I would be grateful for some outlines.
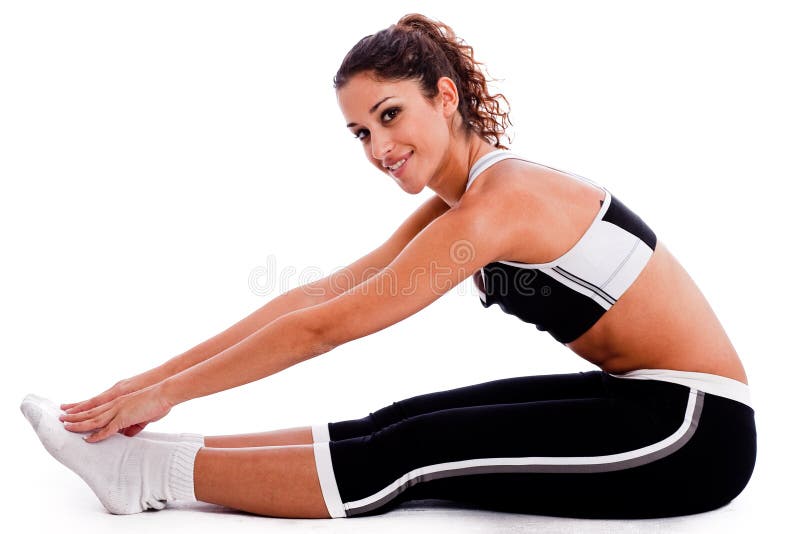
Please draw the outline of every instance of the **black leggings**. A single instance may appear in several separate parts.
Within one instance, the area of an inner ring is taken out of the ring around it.
[[[492,510],[587,518],[651,518],[697,513],[719,508],[737,496],[748,483],[756,460],[756,432],[753,409],[748,404],[674,382],[620,378],[601,371],[510,378],[414,397],[391,404],[361,419],[336,422],[315,427],[314,452],[325,501],[333,518],[383,513],[402,502],[417,499],[449,499]]]

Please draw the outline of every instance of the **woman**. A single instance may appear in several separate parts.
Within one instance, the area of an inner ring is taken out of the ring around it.
[[[347,517],[384,512],[405,499],[447,498],[499,510],[581,517],[639,518],[686,514],[716,509],[740,494],[751,476],[756,456],[756,432],[745,372],[733,346],[699,289],[647,224],[601,184],[514,156],[500,142],[509,116],[500,110],[499,95],[491,97],[470,49],[445,25],[413,13],[386,29],[361,40],[346,56],[333,82],[347,127],[363,146],[367,159],[408,193],[417,194],[426,187],[437,193],[407,218],[382,246],[331,276],[283,294],[221,334],[151,370],[121,382],[90,400],[59,407],[37,396],[27,396],[21,407],[50,454],[82,476],[111,513],[133,513],[177,499],[206,501],[262,515],[305,518]],[[356,420],[233,436],[170,435],[141,432],[145,425],[166,415],[175,404],[252,382],[404,320],[471,275],[485,307],[497,303],[502,310],[534,325],[600,368],[592,372],[511,378],[405,399]]]

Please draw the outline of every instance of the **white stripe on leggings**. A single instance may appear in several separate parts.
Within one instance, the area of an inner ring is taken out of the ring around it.
[[[314,443],[331,441],[330,440],[328,424],[324,423],[325,424],[316,424],[311,426],[312,434],[312,442]]]
[[[324,442],[314,442],[313,447],[316,467],[323,496],[328,511],[331,518],[337,518],[346,517],[345,509],[341,500],[332,465],[330,450],[330,441]]]

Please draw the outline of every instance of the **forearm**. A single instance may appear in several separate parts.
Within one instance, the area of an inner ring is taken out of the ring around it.
[[[318,299],[314,299],[301,288],[296,288],[276,297],[254,312],[224,331],[179,355],[172,358],[153,370],[146,372],[152,375],[153,384],[163,380],[210,358],[245,339],[264,326],[282,316],[311,305],[315,304]]]
[[[325,344],[319,332],[308,323],[301,313],[290,313],[271,322],[246,338],[211,357],[166,379],[160,383],[165,398],[173,405],[195,398],[204,396],[252,382],[273,374],[305,360],[328,351],[333,348]]]

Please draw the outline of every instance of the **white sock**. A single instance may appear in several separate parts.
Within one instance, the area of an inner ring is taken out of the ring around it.
[[[35,395],[27,395],[20,406],[22,412],[29,421],[48,452],[61,463],[77,474],[87,483],[109,512],[116,514],[128,514],[140,512],[148,508],[163,509],[167,500],[195,500],[193,475],[195,457],[201,447],[199,443],[154,441],[116,434],[98,443],[88,443],[82,438],[90,433],[78,433],[67,431],[57,417],[62,413],[54,403]]]

